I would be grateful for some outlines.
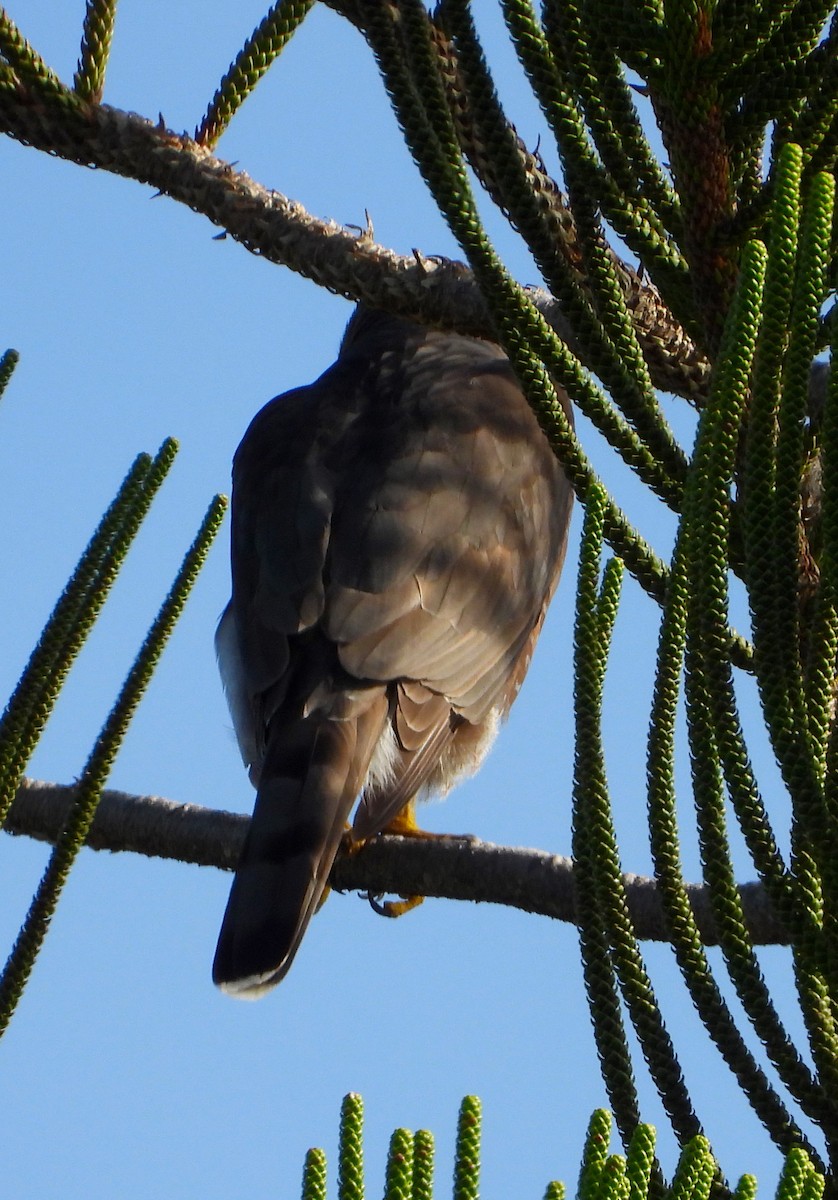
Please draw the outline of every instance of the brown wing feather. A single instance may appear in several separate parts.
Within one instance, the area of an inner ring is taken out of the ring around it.
[[[569,488],[505,360],[489,354],[475,365],[441,373],[430,389],[409,379],[399,402],[387,415],[389,439],[399,448],[390,460],[361,461],[335,513],[329,556],[330,575],[323,628],[338,647],[342,664],[353,675],[383,680],[412,678],[448,698],[454,711],[470,720],[481,720],[497,700],[503,685],[552,588],[561,562],[571,499]],[[361,437],[363,417],[354,430]],[[387,602],[394,595],[396,611]]]

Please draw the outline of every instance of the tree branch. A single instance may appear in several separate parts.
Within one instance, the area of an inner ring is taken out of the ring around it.
[[[359,853],[340,852],[330,879],[336,890],[413,895],[501,904],[560,920],[576,922],[572,859],[531,849],[498,846],[473,839],[438,837],[423,839],[384,836],[371,840]],[[228,870],[234,870],[250,822],[246,816],[189,805],[179,805],[164,799],[109,790],[104,793],[86,843],[91,849],[131,852]],[[76,793],[74,787],[26,779],[20,787],[6,825],[7,832],[54,843]],[[623,877],[636,934],[643,940],[669,941],[654,880],[630,874]],[[786,944],[787,938],[772,911],[761,884],[749,883],[740,887],[748,928],[755,944]],[[715,945],[717,939],[706,889],[690,883],[687,891],[705,945]]]
[[[419,254],[405,257],[375,243],[371,231],[360,233],[313,217],[302,205],[257,183],[189,138],[139,116],[101,104],[49,100],[22,84],[0,89],[0,130],[22,143],[81,165],[101,169],[148,184],[208,218],[254,254],[286,266],[328,290],[404,316],[476,336],[495,337],[485,304],[470,272],[462,264]],[[654,288],[623,263],[633,317],[655,386],[700,402],[709,384],[709,363],[669,313]],[[583,359],[582,352],[558,304],[544,291],[532,290],[533,299],[564,341]]]

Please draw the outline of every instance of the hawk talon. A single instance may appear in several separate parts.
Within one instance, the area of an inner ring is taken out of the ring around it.
[[[370,905],[377,914],[381,916],[394,919],[404,915],[424,902],[425,897],[419,896],[402,897],[400,901],[384,901],[380,899],[380,895],[374,895],[368,891],[366,897]]]

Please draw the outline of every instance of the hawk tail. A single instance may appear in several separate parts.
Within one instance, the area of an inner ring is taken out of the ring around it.
[[[387,717],[387,700],[383,688],[372,698],[368,691],[359,713],[357,703],[339,704],[340,716],[315,713],[280,727],[271,727],[252,820],[235,876],[221,928],[213,966],[213,981],[226,993],[255,1000],[286,975],[309,922],[322,899],[350,810],[365,778],[368,766]]]

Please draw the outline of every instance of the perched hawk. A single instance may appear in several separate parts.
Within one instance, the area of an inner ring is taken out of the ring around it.
[[[215,636],[220,667],[242,755],[257,791],[254,815],[226,908],[212,975],[226,992],[255,998],[284,978],[323,892],[353,804],[361,794],[351,836],[360,839],[379,833],[398,817],[409,823],[417,793],[444,792],[479,766],[519,690],[563,563],[573,495],[502,351],[492,343],[436,331],[359,306],[347,327],[337,362],[314,383],[271,400],[254,418],[234,458],[232,507],[232,595]]]

